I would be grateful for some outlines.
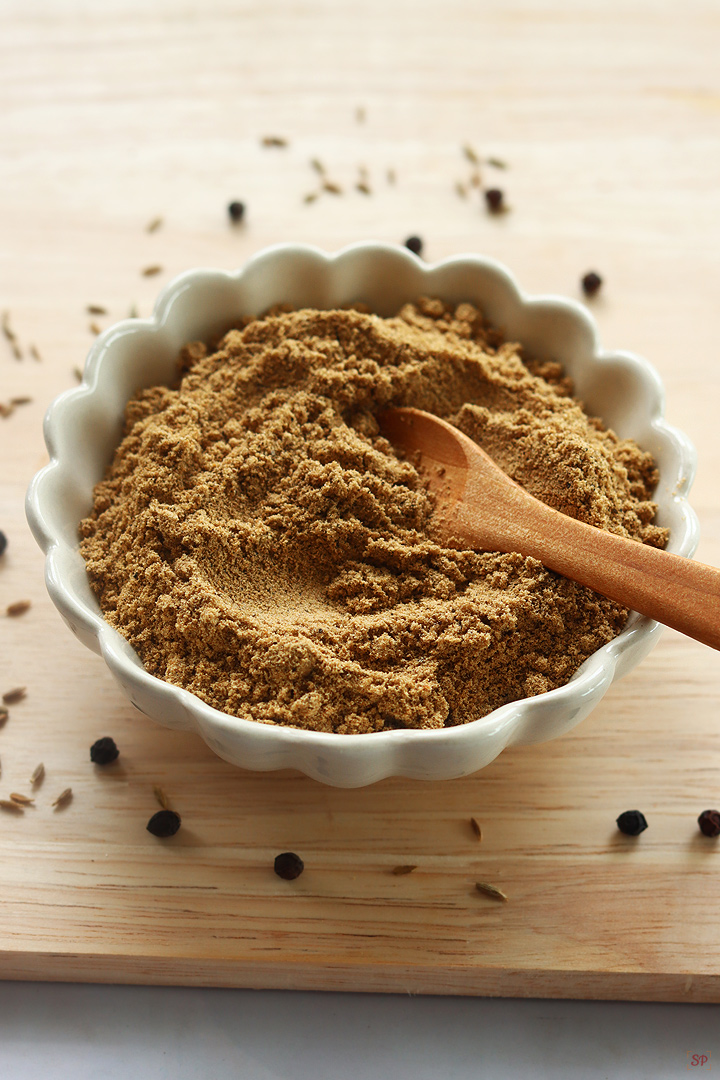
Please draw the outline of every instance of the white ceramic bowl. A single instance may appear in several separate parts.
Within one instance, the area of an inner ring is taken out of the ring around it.
[[[103,619],[79,551],[78,524],[91,510],[93,487],[102,477],[121,436],[125,403],[137,389],[173,380],[178,350],[189,340],[212,338],[244,314],[259,314],[275,303],[326,308],[362,300],[380,315],[393,315],[404,302],[429,294],[451,302],[472,301],[512,339],[521,341],[534,355],[559,360],[574,381],[577,396],[622,437],[631,437],[654,455],[660,474],[657,523],[670,529],[669,550],[689,557],[699,541],[697,521],[685,498],[694,474],[695,452],[686,437],[663,421],[664,388],[649,363],[631,353],[602,351],[594,322],[583,305],[564,298],[524,295],[507,269],[490,259],[468,254],[428,265],[401,247],[363,242],[331,255],[309,246],[279,245],[261,252],[236,272],[200,269],[179,275],[160,295],[152,318],[122,321],[102,334],[89,352],[81,385],[59,396],[45,418],[45,437],[51,460],[29,487],[25,509],[33,532],[46,555],[46,582],[51,597],[70,629],[92,650],[101,654],[125,694],[140,711],[169,728],[196,730],[219,756],[250,770],[295,768],[326,784],[349,787],[367,785],[393,774],[434,781],[468,775],[488,765],[507,745],[545,741],[564,733],[588,715],[614,680],[623,676],[646,655],[659,638],[659,624],[633,613],[622,633],[588,659],[566,685],[542,695],[509,703],[473,723],[442,730],[403,729],[364,735],[340,735],[269,726],[219,712],[190,693],[148,674],[130,644]]]

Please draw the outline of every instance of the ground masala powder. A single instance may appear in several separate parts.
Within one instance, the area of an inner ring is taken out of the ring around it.
[[[620,631],[628,613],[618,605],[520,555],[447,549],[431,539],[432,500],[417,471],[380,436],[376,416],[388,404],[421,407],[452,422],[484,448],[508,474],[539,499],[574,518],[654,546],[664,546],[667,534],[653,524],[656,471],[650,455],[585,414],[557,363],[534,361],[490,326],[474,306],[421,299],[387,319],[362,309],[274,311],[228,332],[214,348],[194,342],[181,351],[177,386],[143,389],[127,405],[125,434],[104,480],[96,486],[93,511],[81,524],[81,549],[104,616],[133,645],[150,673],[189,690],[217,709],[263,723],[341,733],[369,733],[394,728],[439,728],[467,723],[508,702],[542,693],[567,682],[583,661]]]

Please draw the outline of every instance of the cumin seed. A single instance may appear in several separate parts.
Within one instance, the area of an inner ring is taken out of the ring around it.
[[[464,144],[461,149],[464,156],[470,163],[476,166],[480,165],[480,159],[477,153],[470,144]]]
[[[23,807],[11,800],[0,799],[0,809],[18,814],[24,813]]]
[[[403,876],[411,873],[417,869],[417,865],[398,865],[391,870],[391,873],[395,876]]]
[[[268,148],[284,148],[288,146],[288,141],[283,137],[270,135],[268,136],[264,136],[261,140],[261,146]]]
[[[51,805],[57,809],[59,809],[66,805],[72,798],[73,793],[71,788],[66,788],[55,800]]]
[[[482,831],[481,827],[478,822],[474,817],[470,817],[470,825],[478,841],[482,841]]]
[[[368,196],[372,194],[372,191],[368,184],[364,181],[359,181],[356,185],[356,189],[360,192]]]
[[[165,810],[171,809],[168,797],[163,789],[160,785],[154,785],[153,790],[156,799],[160,806]]]
[[[87,314],[92,315],[107,315],[108,313],[106,308],[100,305],[94,304],[89,304],[86,308]]]
[[[14,803],[20,806],[27,806],[34,805],[34,799],[23,794],[19,793],[10,793],[10,800]]]
[[[31,776],[30,780],[31,786],[35,787],[41,783],[45,775],[45,768],[43,763],[41,761],[36,767]]]
[[[508,167],[507,163],[503,160],[496,157],[490,157],[486,159],[488,164],[498,169],[507,169]]]
[[[13,330],[11,329],[9,319],[9,314],[7,311],[3,311],[0,326],[4,335],[8,341],[13,342],[17,340],[16,336]]]
[[[32,403],[33,399],[28,396],[18,396],[10,399],[10,405],[14,407]]]
[[[304,203],[308,204],[312,203],[317,200],[319,196],[317,192],[309,192],[304,196],[303,201]]]
[[[146,227],[146,233],[154,233],[163,226],[164,220],[162,216],[157,216],[148,223]]]
[[[29,351],[34,360],[38,361],[42,361],[42,358],[37,348],[33,343],[29,347]]]
[[[12,617],[16,617],[20,616],[29,610],[31,606],[31,602],[28,600],[23,600],[10,604],[6,609],[6,615]]]
[[[2,700],[5,705],[10,705],[15,704],[21,701],[26,697],[27,693],[26,687],[16,687],[3,694]]]
[[[89,325],[89,329],[93,334],[98,335],[102,333],[101,327],[95,322],[91,322]]]
[[[322,162],[318,158],[314,158],[310,160],[310,166],[321,176],[325,176],[326,170]]]
[[[338,195],[343,195],[343,189],[337,184],[331,181],[325,180],[322,186],[323,190],[331,194]]]
[[[163,271],[163,267],[160,265],[152,265],[144,268],[141,272],[142,276],[149,277],[159,274]]]
[[[4,705],[0,707],[0,727],[3,727],[9,717],[9,711]]]
[[[500,901],[507,902],[508,898],[506,894],[496,887],[489,883],[485,882],[476,882],[475,887],[477,891]]]

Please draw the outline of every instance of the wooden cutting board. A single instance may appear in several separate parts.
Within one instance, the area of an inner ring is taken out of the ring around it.
[[[423,234],[429,259],[474,249],[506,260],[527,290],[577,295],[580,274],[596,268],[606,280],[593,307],[607,346],[634,349],[652,359],[666,384],[669,419],[691,434],[700,462],[692,497],[703,530],[699,558],[720,565],[720,368],[717,363],[720,226],[716,20],[709,6],[657,3],[649,23],[645,4],[610,0],[595,14],[562,4],[445,5],[392,5],[376,0],[302,14],[287,0],[259,9],[209,0],[197,21],[166,0],[95,11],[68,0],[59,20],[49,0],[32,5],[7,4],[2,17],[0,107],[0,294],[22,358],[0,337],[0,399],[32,397],[0,422],[0,526],[10,541],[0,564],[0,612],[19,599],[33,602],[26,615],[0,618],[0,691],[28,688],[0,732],[0,798],[17,791],[36,797],[23,813],[0,811],[0,978],[720,1002],[720,844],[699,834],[697,815],[720,804],[720,655],[668,630],[651,656],[574,732],[550,744],[510,749],[479,775],[440,785],[392,779],[356,792],[326,788],[300,775],[245,773],[217,759],[197,737],[169,732],[132,712],[98,659],[74,641],[45,595],[42,560],[23,518],[23,492],[45,457],[41,431],[44,408],[73,381],[94,332],[136,308],[146,315],[161,284],[190,265],[234,266],[269,242],[299,239],[333,250],[352,240]],[[484,166],[483,182],[505,187],[512,212],[491,219],[472,184],[465,142],[511,167]],[[146,831],[158,783],[184,819],[176,837],[161,842]],[[89,744],[104,734],[116,738],[121,758],[105,769],[90,765]],[[302,855],[306,871],[292,883],[273,874],[273,857],[286,849]],[[614,825],[620,811],[639,808],[650,826],[637,840],[621,836]],[[317,158],[344,191],[304,201],[318,187]],[[248,201],[247,221],[238,229],[228,225],[224,206],[234,197]],[[476,880],[491,882],[509,896],[505,904],[475,891]],[[46,775],[33,793],[28,779],[41,761]],[[287,136],[286,147],[263,147],[263,135]],[[55,811],[52,801],[69,786],[73,801]],[[355,190],[362,166],[372,195]]]

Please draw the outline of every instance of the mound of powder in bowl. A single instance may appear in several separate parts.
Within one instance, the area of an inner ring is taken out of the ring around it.
[[[181,351],[178,385],[143,389],[127,405],[125,435],[81,529],[81,549],[105,618],[133,645],[148,671],[197,695],[217,709],[260,722],[338,733],[371,733],[390,728],[436,728],[467,723],[510,701],[544,692],[565,683],[588,656],[620,632],[627,614],[620,606],[520,555],[446,549],[431,538],[432,500],[411,462],[403,461],[379,433],[376,415],[389,404],[421,407],[449,420],[483,446],[508,474],[545,503],[588,523],[660,547],[667,535],[653,524],[656,472],[651,456],[584,413],[557,363],[535,362],[489,326],[474,306],[423,299],[386,319],[361,309],[274,311],[228,332],[213,350],[194,342]]]

